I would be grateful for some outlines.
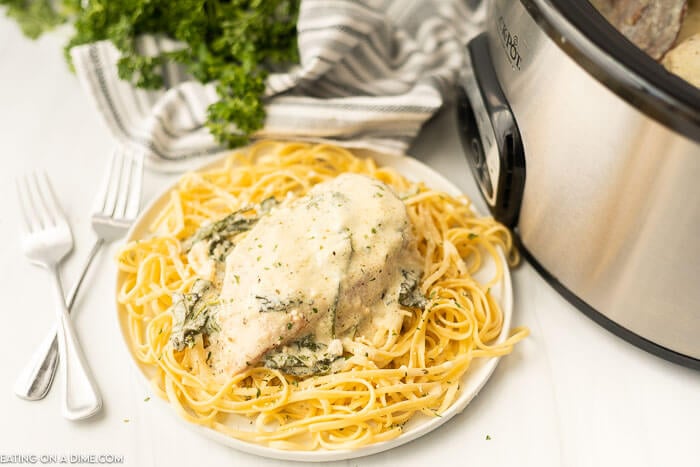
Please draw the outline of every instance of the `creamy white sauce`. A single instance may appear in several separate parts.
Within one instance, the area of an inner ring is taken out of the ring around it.
[[[208,245],[206,241],[201,241],[194,244],[188,252],[188,263],[192,268],[197,276],[200,278],[211,281],[216,281],[217,262],[215,260],[211,259],[208,250]]]
[[[277,208],[262,218],[234,248],[227,257],[216,318],[220,331],[209,336],[212,353],[211,364],[219,374],[235,374],[256,363],[268,352],[283,351],[289,343],[310,334],[332,355],[342,355],[343,343],[348,345],[357,335],[378,343],[390,333],[399,333],[404,316],[398,302],[399,290],[404,277],[402,272],[411,271],[419,276],[421,261],[415,246],[405,205],[387,185],[362,175],[344,174],[330,181],[317,185],[305,196]],[[203,253],[193,247],[192,251],[203,273],[214,275],[202,259]]]

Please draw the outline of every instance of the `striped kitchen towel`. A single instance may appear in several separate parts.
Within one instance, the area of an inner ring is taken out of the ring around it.
[[[424,123],[452,96],[454,84],[466,61],[464,44],[475,32],[480,14],[469,6],[480,2],[465,0],[302,0],[298,22],[298,41],[301,63],[287,73],[269,75],[266,85],[266,124],[254,137],[333,142],[337,144],[399,154],[405,151]],[[72,48],[72,58],[79,79],[111,132],[119,143],[146,153],[149,165],[156,170],[177,171],[201,162],[201,156],[214,155],[222,150],[204,125],[207,107],[218,99],[214,83],[203,84],[191,79],[179,66],[172,64],[163,66],[165,89],[156,91],[138,89],[119,79],[116,64],[120,54],[110,42],[105,41]],[[163,38],[145,37],[141,39],[142,52],[170,50],[178,44]]]

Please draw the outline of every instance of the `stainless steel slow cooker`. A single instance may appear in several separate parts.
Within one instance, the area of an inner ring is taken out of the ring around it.
[[[525,256],[552,286],[592,319],[631,343],[672,361],[700,369],[700,91],[669,72],[624,38],[586,0],[489,0],[481,3],[485,11],[484,31],[467,45],[471,64],[460,84],[459,114],[462,141],[473,172],[494,216],[513,228]]]

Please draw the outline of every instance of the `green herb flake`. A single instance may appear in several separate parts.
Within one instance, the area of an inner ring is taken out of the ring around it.
[[[488,433],[485,438],[485,440],[490,440],[492,439],[490,435]]]

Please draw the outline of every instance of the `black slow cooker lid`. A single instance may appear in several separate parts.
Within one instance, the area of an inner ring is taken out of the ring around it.
[[[562,49],[608,88],[654,119],[700,144],[700,90],[667,70],[619,33],[587,0],[520,0],[533,17]]]

